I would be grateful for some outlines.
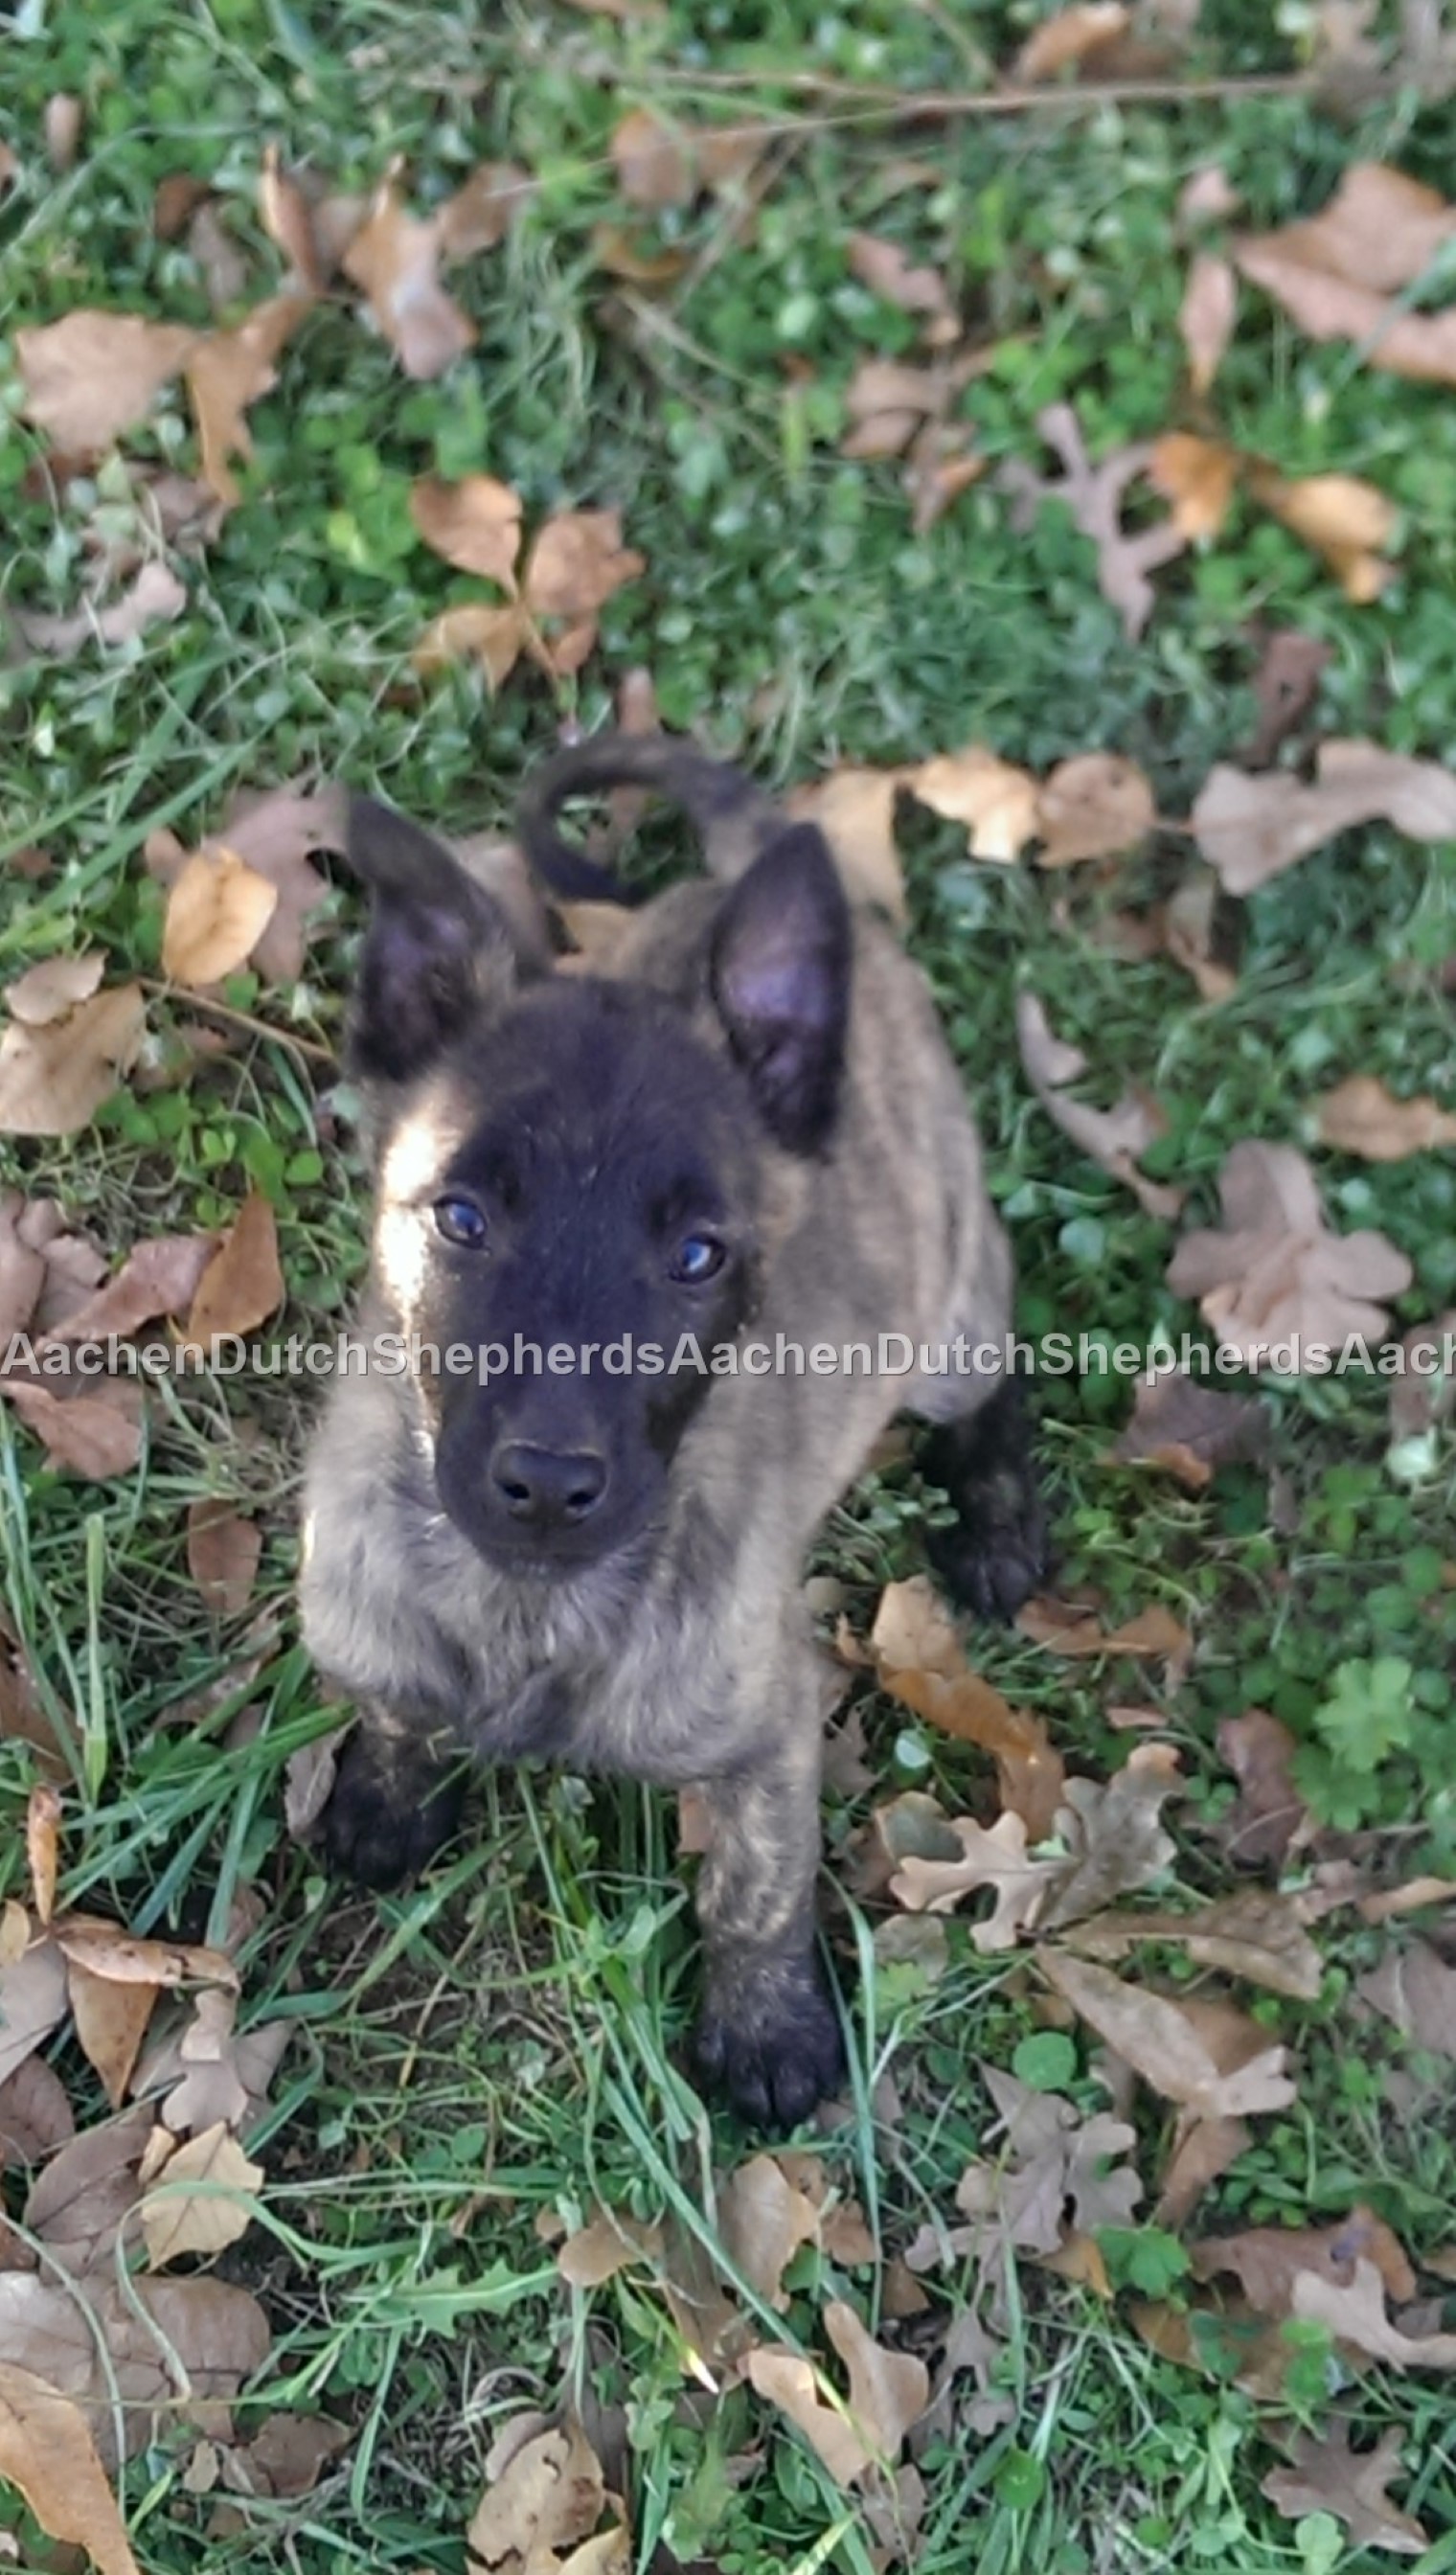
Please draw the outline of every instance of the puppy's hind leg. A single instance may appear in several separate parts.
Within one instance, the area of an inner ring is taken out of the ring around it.
[[[319,1826],[319,1837],[329,1865],[363,1885],[382,1891],[415,1876],[457,1832],[467,1787],[467,1757],[438,1730],[372,1704],[365,1706],[340,1758],[336,1781]]]

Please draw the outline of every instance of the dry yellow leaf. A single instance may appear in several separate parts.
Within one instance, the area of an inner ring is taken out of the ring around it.
[[[172,887],[164,928],[162,961],[165,973],[176,982],[199,989],[215,985],[244,965],[277,909],[278,890],[224,845],[190,857]]]
[[[156,2270],[185,2254],[213,2254],[240,2238],[252,2221],[252,2201],[264,2180],[264,2167],[251,2161],[222,2121],[181,2145],[167,2157],[159,2177],[141,2200],[140,2213],[150,2269]]]
[[[411,516],[420,535],[436,554],[463,571],[494,580],[515,593],[515,567],[521,539],[522,504],[519,496],[506,484],[487,474],[472,474],[455,483],[429,476],[414,483],[410,498]]]
[[[1170,433],[1154,443],[1147,468],[1155,486],[1171,504],[1175,527],[1192,542],[1214,537],[1224,521],[1237,481],[1240,461],[1237,452],[1221,442],[1183,433]]]
[[[1011,865],[1038,831],[1038,786],[1029,772],[1003,761],[983,746],[972,745],[957,754],[934,757],[907,775],[906,783],[915,797],[937,814],[966,826],[970,856],[985,861]]]

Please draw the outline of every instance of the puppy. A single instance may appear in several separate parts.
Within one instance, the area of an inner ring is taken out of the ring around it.
[[[813,1953],[822,1677],[800,1591],[804,1551],[896,1410],[909,1406],[937,1426],[925,1459],[959,1514],[938,1559],[949,1588],[982,1613],[1010,1613],[1041,1578],[1045,1541],[1015,1384],[994,1366],[1009,1325],[1012,1262],[984,1188],[977,1138],[922,977],[877,916],[852,914],[823,838],[690,744],[658,736],[596,740],[553,761],[525,797],[521,838],[553,893],[620,900],[616,884],[560,836],[554,817],[569,796],[632,782],[680,803],[704,837],[710,872],[626,913],[606,971],[554,973],[450,853],[411,823],[364,799],[353,805],[349,858],[373,895],[351,1051],[377,1141],[377,1194],[363,1335],[397,1335],[414,1357],[337,1378],[308,1459],[302,1613],[309,1648],[361,1710],[323,1826],[333,1860],[373,1886],[423,1865],[457,1823],[463,1762],[539,1757],[701,1791],[711,1827],[696,1898],[707,1951],[698,2064],[755,2124],[796,2123],[841,2075],[840,2027]]]

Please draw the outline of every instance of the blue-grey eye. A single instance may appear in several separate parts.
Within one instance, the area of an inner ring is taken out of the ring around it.
[[[705,1234],[689,1236],[680,1244],[672,1266],[672,1277],[680,1284],[695,1286],[705,1284],[719,1273],[727,1260],[727,1248],[718,1238]]]
[[[472,1251],[482,1249],[488,1234],[487,1220],[479,1205],[465,1196],[449,1195],[435,1202],[433,1212],[437,1230],[444,1240],[455,1247]]]

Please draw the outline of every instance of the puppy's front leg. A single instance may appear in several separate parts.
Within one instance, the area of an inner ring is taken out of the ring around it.
[[[703,2073],[724,2086],[738,2114],[755,2125],[787,2128],[802,2120],[842,2076],[843,2056],[838,2020],[814,1956],[814,1879],[818,1853],[819,1727],[814,1725],[744,1768],[702,1782],[711,1833],[696,1897],[706,1946],[706,1999],[696,2043]]]
[[[320,1839],[331,1866],[373,1889],[389,1889],[417,1873],[454,1834],[458,1826],[466,1788],[466,1758],[447,1732],[427,1719],[403,1715],[375,1703],[366,1703],[340,1758],[336,1781],[320,1823]]]

